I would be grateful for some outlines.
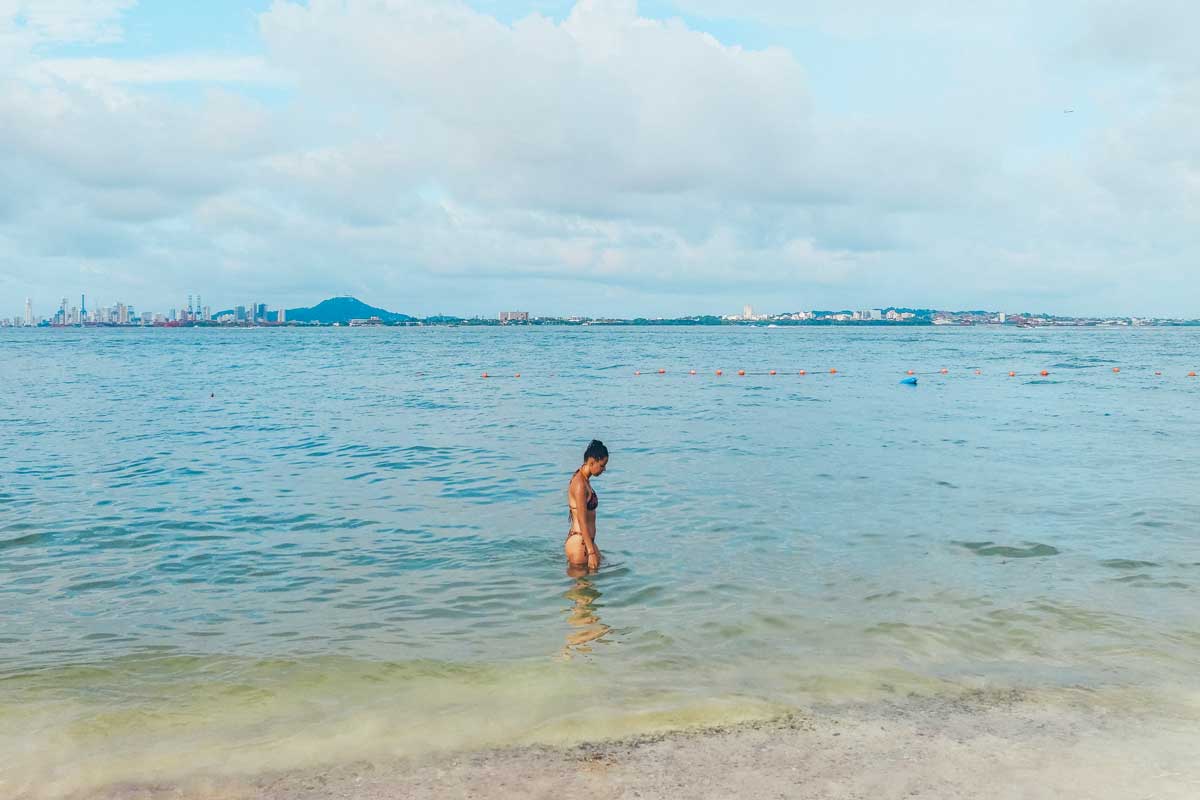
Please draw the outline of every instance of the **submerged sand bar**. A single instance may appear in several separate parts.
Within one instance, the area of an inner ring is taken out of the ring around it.
[[[78,796],[106,800],[155,800],[175,797],[196,800],[280,800],[430,798],[553,798],[582,795],[591,798],[1001,798],[1200,798],[1200,728],[1192,717],[1166,718],[1080,705],[1068,708],[1031,702],[1016,692],[890,701],[813,709],[764,722],[674,732],[566,747],[516,747],[378,763],[363,762],[257,776],[192,779],[172,785],[120,785]]]

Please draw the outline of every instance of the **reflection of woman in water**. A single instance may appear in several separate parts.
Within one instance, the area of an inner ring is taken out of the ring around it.
[[[582,465],[572,477],[568,487],[568,500],[570,527],[564,547],[568,565],[568,571],[572,576],[585,574],[598,569],[602,556],[595,544],[597,496],[590,484],[590,479],[603,473],[608,463],[608,450],[602,442],[593,439],[585,451]]]
[[[611,629],[601,622],[597,613],[595,602],[601,595],[586,575],[577,574],[574,586],[563,595],[573,602],[567,621],[572,630],[568,633],[562,654],[564,658],[571,658],[574,654],[591,652],[590,643],[601,637]]]

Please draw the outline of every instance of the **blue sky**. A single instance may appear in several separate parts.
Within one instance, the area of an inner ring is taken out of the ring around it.
[[[405,313],[491,314],[503,307],[548,314],[666,315],[736,311],[746,302],[768,311],[895,305],[1199,317],[1200,69],[1187,33],[1200,23],[1200,6],[1172,0],[1128,4],[1066,0],[1048,10],[1033,2],[863,1],[597,0],[531,2],[422,0],[214,1],[188,5],[157,0],[0,0],[0,314],[17,315],[28,295],[43,314],[69,295],[163,311],[194,292],[223,307],[255,300],[297,307],[345,292]]]

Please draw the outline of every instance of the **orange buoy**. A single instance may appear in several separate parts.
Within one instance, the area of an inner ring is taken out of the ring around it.
[[[941,374],[948,374],[948,369],[944,368],[940,370]]]
[[[516,373],[514,377],[519,379],[521,377],[521,373]]]
[[[1016,375],[1017,374],[1013,371],[1011,371],[1008,373],[1009,377],[1015,377]]]
[[[745,376],[746,374],[744,369],[739,369],[738,371],[738,375],[741,376]]]
[[[1049,375],[1049,372],[1046,370],[1041,370],[1040,375],[1044,377]]]
[[[691,369],[693,370],[690,370],[690,375],[694,375],[693,376],[697,374],[695,369]]]
[[[769,375],[773,376],[777,375],[777,371],[772,369],[772,370],[769,371]]]
[[[666,373],[666,370],[662,368],[661,367],[658,371],[658,374],[662,375]]]
[[[1197,377],[1197,373],[1195,371],[1191,371],[1188,373],[1188,377]]]
[[[1120,368],[1118,367],[1113,367],[1112,369],[1113,373],[1118,373],[1120,372]]]
[[[801,376],[803,376],[807,374],[806,372],[807,371],[802,369],[797,373]]]
[[[835,368],[831,368],[829,371],[830,374],[835,374],[839,371]]]
[[[977,369],[975,372],[975,375],[982,375],[982,371]]]
[[[715,374],[718,376],[722,376],[723,374],[723,370],[718,369]]]
[[[483,372],[481,377],[484,378],[488,378],[489,376],[487,372]]]
[[[911,370],[907,370],[906,374],[910,376],[911,376],[915,374],[913,370],[909,369]]]

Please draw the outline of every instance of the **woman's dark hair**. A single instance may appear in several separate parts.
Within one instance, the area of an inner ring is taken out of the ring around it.
[[[608,458],[609,454],[605,445],[600,440],[592,440],[585,451],[584,456],[584,463],[590,459],[601,460]]]

